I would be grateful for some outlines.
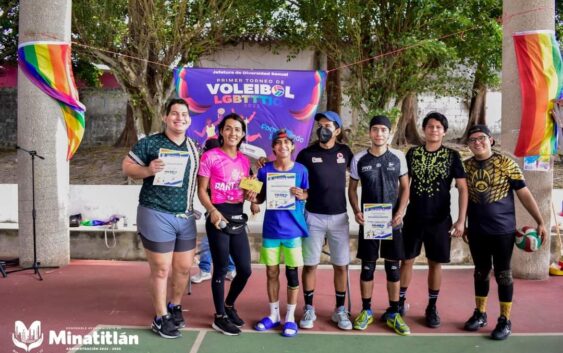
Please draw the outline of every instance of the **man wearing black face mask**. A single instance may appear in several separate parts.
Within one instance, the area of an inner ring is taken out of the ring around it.
[[[306,217],[310,236],[303,239],[303,249],[304,265],[302,277],[305,301],[304,315],[300,322],[301,328],[313,328],[316,318],[313,300],[316,278],[316,268],[319,263],[323,244],[326,236],[329,245],[334,272],[334,278],[336,301],[336,308],[331,318],[341,330],[352,330],[352,324],[344,304],[345,300],[347,276],[347,267],[350,261],[349,238],[349,226],[346,205],[346,172],[354,155],[348,146],[335,141],[341,132],[342,122],[337,113],[329,111],[315,115],[315,119],[318,123],[317,135],[318,141],[300,152],[297,157],[296,161],[306,166],[309,171],[309,196],[306,206]]]

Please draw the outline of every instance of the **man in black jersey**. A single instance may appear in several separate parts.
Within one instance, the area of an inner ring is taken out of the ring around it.
[[[350,167],[349,200],[355,215],[356,222],[360,224],[357,258],[362,260],[361,278],[360,285],[362,301],[362,311],[354,321],[354,329],[365,330],[373,321],[373,313],[371,309],[371,301],[374,273],[377,259],[381,257],[385,259],[385,269],[387,280],[387,288],[390,307],[383,316],[388,326],[400,335],[410,335],[410,330],[403,320],[399,312],[400,261],[404,259],[404,246],[401,232],[402,220],[409,196],[407,164],[403,152],[388,147],[391,123],[386,116],[376,116],[371,119],[369,133],[372,144],[370,148],[355,154]],[[361,203],[358,202],[357,186],[361,180],[362,194]]]
[[[353,154],[348,146],[336,142],[342,128],[342,122],[337,113],[330,111],[316,114],[315,118],[318,123],[317,135],[318,141],[300,152],[297,157],[296,161],[306,166],[309,172],[309,197],[306,204],[306,217],[309,230],[309,237],[303,239],[303,247],[304,267],[302,273],[305,303],[304,314],[300,322],[300,328],[313,328],[316,317],[313,301],[316,279],[316,268],[319,263],[323,245],[326,237],[329,246],[334,272],[334,281],[336,301],[336,308],[331,318],[341,330],[352,330],[352,324],[349,318],[349,314],[344,305],[346,292],[347,274],[347,267],[350,261],[349,230],[345,193],[346,185],[346,171],[349,167]]]
[[[494,268],[494,274],[498,287],[498,294],[500,305],[500,315],[495,328],[490,335],[494,340],[505,340],[511,333],[511,324],[510,317],[513,295],[513,281],[511,267],[511,260],[515,239],[516,225],[514,199],[515,193],[524,207],[537,223],[537,231],[543,244],[547,234],[544,222],[534,197],[526,186],[523,175],[518,165],[511,159],[499,153],[492,151],[491,147],[494,143],[490,130],[484,125],[475,125],[469,130],[468,145],[474,156],[464,162],[469,192],[467,238],[475,267],[474,278],[475,299],[476,307],[473,314],[465,324],[464,328],[469,331],[475,331],[487,325],[486,309],[491,268]]]
[[[403,233],[405,244],[406,259],[401,263],[400,311],[404,316],[406,292],[412,277],[414,260],[420,254],[423,243],[429,267],[428,276],[428,303],[425,313],[425,319],[427,327],[436,328],[440,326],[440,320],[436,306],[441,284],[441,264],[450,262],[451,236],[460,237],[464,233],[468,192],[463,165],[459,153],[452,149],[443,146],[442,142],[448,128],[448,120],[443,114],[436,112],[430,112],[423,120],[422,125],[425,138],[425,144],[411,148],[406,154],[410,180],[410,201],[406,212]],[[458,206],[459,214],[457,221],[452,224],[452,219],[450,215],[450,189],[454,178],[459,194]]]

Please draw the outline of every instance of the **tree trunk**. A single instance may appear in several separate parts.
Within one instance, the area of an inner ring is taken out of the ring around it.
[[[482,83],[480,79],[480,75],[477,73],[475,76],[474,84],[473,85],[471,101],[469,111],[469,116],[467,125],[464,133],[460,140],[461,143],[466,143],[468,136],[468,132],[471,127],[477,124],[486,124],[487,121],[486,116],[486,104],[487,86]]]
[[[326,86],[327,96],[327,110],[333,111],[340,115],[341,113],[342,94],[341,83],[341,75],[340,70],[334,70],[328,74]],[[335,60],[331,55],[327,55],[327,69],[330,70],[336,68],[340,61]]]
[[[135,124],[135,118],[133,114],[133,110],[131,106],[131,102],[129,100],[127,104],[126,117],[126,122],[122,132],[118,139],[114,145],[114,147],[130,147],[134,145],[138,140],[137,134],[137,130]]]
[[[422,143],[422,140],[418,132],[416,125],[418,112],[417,105],[417,97],[416,93],[409,93],[403,98],[401,108],[401,115],[397,124],[393,139],[392,144],[398,146],[403,146],[409,144],[413,144],[418,145]]]
[[[36,87],[20,70],[18,76],[18,91],[17,144],[23,148],[35,151],[45,159],[34,159],[34,181],[32,177],[32,160],[29,154],[19,149],[17,154],[19,245],[19,259],[22,266],[31,266],[36,259],[44,266],[64,266],[70,262],[70,248],[68,224],[69,188],[69,164],[66,160],[68,140],[67,133],[59,104]],[[31,0],[21,0],[20,5],[19,28],[19,44],[34,41],[55,40],[71,42],[71,1],[63,0],[55,0],[48,2],[38,2]],[[34,255],[35,247],[37,251],[37,259]],[[31,214],[37,215],[35,221]]]
[[[538,30],[554,30],[554,11],[534,11],[534,9],[553,9],[553,1],[547,0],[514,0],[512,1],[503,1],[503,13],[508,15],[527,12],[525,16],[515,16],[505,23],[503,30],[502,75],[502,125],[501,142],[503,150],[512,153],[517,141],[521,117],[521,97],[519,79],[512,35],[515,32]],[[549,278],[550,249],[551,197],[553,185],[553,168],[546,172],[524,171],[524,175],[527,185],[537,202],[549,236],[546,237],[544,246],[534,253],[528,253],[515,249],[512,260],[512,269],[514,277],[518,278],[543,280]],[[519,226],[526,225],[535,226],[535,222],[521,205],[517,202],[516,217]],[[517,162],[522,166],[522,158],[516,158]]]

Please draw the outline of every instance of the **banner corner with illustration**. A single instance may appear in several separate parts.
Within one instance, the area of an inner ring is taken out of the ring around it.
[[[192,122],[187,134],[192,139],[203,146],[207,140],[218,138],[218,126],[223,117],[231,113],[236,113],[244,119],[247,128],[246,141],[241,147],[242,152],[255,159],[262,157],[273,158],[271,143],[273,133],[283,127],[293,135],[297,153],[308,145],[314,123],[314,117],[319,106],[326,79],[326,71],[234,69],[220,68],[191,68],[183,67],[174,69],[174,76],[177,95],[188,103]]]

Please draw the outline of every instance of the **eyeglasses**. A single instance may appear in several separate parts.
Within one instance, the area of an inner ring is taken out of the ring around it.
[[[488,137],[487,135],[483,135],[478,137],[473,138],[469,138],[468,141],[469,144],[474,144],[478,142],[483,143]]]

